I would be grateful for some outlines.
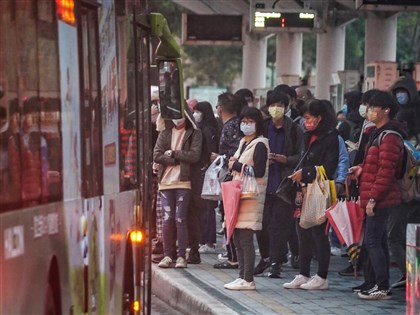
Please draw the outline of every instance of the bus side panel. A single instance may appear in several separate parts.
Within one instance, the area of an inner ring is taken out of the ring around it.
[[[62,290],[69,293],[63,296],[64,304],[71,304],[74,314],[79,314],[83,313],[85,285],[84,280],[84,271],[88,261],[88,242],[87,233],[88,223],[87,225],[88,215],[82,200],[69,201],[64,203],[65,211],[64,210],[65,221],[66,241],[63,243],[67,245],[66,249],[68,253],[68,269],[62,271],[66,273],[69,280],[69,286],[62,286]],[[63,308],[64,312],[67,309]]]
[[[58,22],[59,42],[60,67],[61,79],[61,85],[62,115],[61,119],[62,127],[63,180],[65,184],[64,195],[64,200],[69,200],[81,198],[81,172],[80,168],[81,164],[80,147],[81,140],[80,131],[80,96],[79,75],[79,63],[77,51],[77,37],[76,28],[62,22]]]
[[[111,1],[104,1],[99,12],[99,43],[100,67],[102,106],[102,126],[104,166],[103,175],[104,173],[104,194],[114,193],[119,191],[119,175],[119,154],[117,154],[119,149],[118,132],[118,101],[119,97],[118,92],[119,87],[118,80],[117,65],[118,63],[116,49],[116,34],[115,7]]]
[[[66,273],[68,266],[66,239],[66,227],[62,203],[53,203],[15,212],[10,212],[3,215],[0,227],[1,272],[2,276],[1,287],[1,314],[42,314],[44,311],[51,264],[53,259],[57,261],[59,276],[51,280],[61,284],[61,298],[68,293],[68,278]],[[69,310],[69,303],[62,300],[63,309]]]
[[[86,262],[88,266],[89,295],[88,299],[90,312],[101,314],[116,314],[121,313],[123,292],[122,291],[123,272],[127,235],[131,227],[130,224],[134,216],[135,200],[135,194],[132,190],[124,193],[108,195],[102,198],[93,198],[85,200],[84,212],[88,217],[87,229],[88,247],[88,258]]]

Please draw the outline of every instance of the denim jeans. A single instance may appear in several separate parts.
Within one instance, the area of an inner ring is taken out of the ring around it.
[[[253,278],[255,261],[254,232],[254,231],[250,229],[235,229],[233,235],[236,246],[237,255],[239,267],[239,277],[243,279],[248,282],[252,282]]]
[[[163,216],[163,239],[164,255],[166,256],[173,257],[173,244],[177,241],[173,239],[175,234],[178,242],[178,250],[177,257],[186,257],[187,237],[188,239],[187,230],[187,218],[188,208],[191,196],[191,189],[169,189],[167,190],[161,190],[160,193]]]
[[[379,289],[389,289],[389,265],[390,261],[388,248],[387,235],[387,227],[388,219],[392,208],[374,208],[374,216],[366,216],[365,225],[364,243],[366,250],[367,258],[369,262],[374,275]]]

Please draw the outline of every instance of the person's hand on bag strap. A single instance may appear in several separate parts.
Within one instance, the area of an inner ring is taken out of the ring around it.
[[[232,171],[234,163],[238,161],[239,160],[235,157],[233,156],[229,158],[228,166],[228,170],[231,171]]]
[[[289,178],[294,182],[300,182],[302,179],[302,169],[299,169],[289,176],[287,177]]]
[[[220,155],[214,152],[213,151],[210,155],[210,161],[212,162],[218,158],[219,156]]]
[[[338,182],[335,183],[336,189],[337,198],[341,200],[346,198],[346,193],[345,184]]]

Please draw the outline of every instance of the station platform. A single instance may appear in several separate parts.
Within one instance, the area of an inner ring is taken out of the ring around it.
[[[159,298],[184,314],[265,314],[341,314],[382,314],[405,314],[405,288],[392,290],[392,299],[388,300],[372,301],[363,300],[351,291],[351,287],[359,285],[363,282],[363,277],[341,276],[337,273],[348,265],[347,258],[339,256],[331,256],[330,268],[328,277],[329,283],[329,290],[320,290],[308,291],[300,289],[285,289],[281,284],[291,281],[299,271],[286,264],[282,265],[281,279],[274,279],[268,278],[266,273],[263,277],[254,277],[257,291],[233,291],[225,289],[223,285],[234,280],[238,277],[238,269],[216,269],[212,266],[218,262],[216,254],[201,254],[201,264],[190,265],[185,269],[162,269],[153,263],[152,270],[152,292]],[[395,282],[401,277],[397,268],[390,268],[391,283]],[[316,273],[316,261],[312,262],[311,273]],[[261,257],[256,256],[256,264]],[[221,253],[221,245],[218,244]]]

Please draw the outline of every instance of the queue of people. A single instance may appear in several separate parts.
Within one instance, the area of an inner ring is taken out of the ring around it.
[[[351,289],[362,299],[386,300],[392,297],[391,289],[405,285],[405,265],[400,258],[404,255],[405,229],[408,222],[419,222],[420,202],[415,200],[407,204],[402,204],[397,180],[403,161],[402,138],[416,140],[415,127],[411,126],[412,120],[404,120],[406,113],[398,115],[400,108],[410,102],[418,102],[420,98],[413,96],[411,83],[406,86],[399,80],[389,92],[374,90],[346,93],[347,112],[339,123],[332,105],[329,101],[316,99],[305,86],[294,88],[281,84],[268,93],[266,104],[257,110],[253,97],[243,88],[235,95],[228,92],[219,94],[215,117],[209,102],[197,102],[185,111],[185,118],[166,122],[164,131],[160,132],[154,151],[154,162],[161,165],[158,178],[163,217],[163,256],[158,267],[169,268],[175,260],[175,267],[182,268],[201,262],[200,254],[216,253],[216,220],[215,211],[219,210],[223,219],[223,202],[203,200],[200,196],[205,170],[220,154],[225,156],[225,165],[234,178],[238,178],[244,164],[253,169],[259,190],[258,198],[239,200],[238,218],[232,237],[226,246],[227,253],[217,255],[221,262],[213,268],[238,269],[238,278],[223,287],[230,290],[256,290],[254,276],[267,274],[269,278],[280,278],[282,265],[289,262],[298,272],[295,278],[283,284],[285,289],[325,290],[329,288],[328,277],[330,257],[337,244],[335,232],[326,233],[327,221],[309,228],[300,227],[300,208],[307,186],[316,180],[317,166],[323,166],[328,178],[336,181],[337,195],[342,198],[350,197],[359,198],[360,205],[366,213],[362,249],[357,270],[364,272],[364,283]],[[401,270],[401,279],[395,284],[389,283],[389,265],[394,261]],[[378,143],[378,137],[384,129],[397,131],[401,136],[389,135]],[[286,196],[279,189],[286,179],[292,187]],[[255,240],[261,259],[255,266]],[[353,265],[338,273],[343,276],[352,275],[347,269],[353,270]],[[316,272],[310,272],[313,259],[318,261]],[[347,182],[349,190],[343,189]]]

